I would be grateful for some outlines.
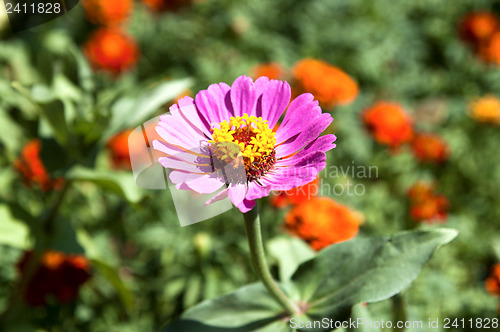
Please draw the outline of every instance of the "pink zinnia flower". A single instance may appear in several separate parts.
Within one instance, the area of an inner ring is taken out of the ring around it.
[[[161,116],[156,130],[162,139],[153,142],[153,147],[166,155],[157,159],[165,168],[172,169],[169,178],[177,189],[192,190],[201,194],[215,193],[224,186],[207,204],[229,197],[232,203],[243,212],[247,212],[255,206],[255,200],[268,195],[273,190],[289,190],[313,181],[326,164],[326,156],[325,152],[335,147],[336,136],[332,135],[319,136],[332,122],[331,114],[323,113],[313,95],[306,93],[299,96],[290,103],[291,91],[288,83],[261,77],[254,82],[249,77],[241,76],[234,81],[232,86],[222,83],[210,85],[207,90],[200,91],[195,98],[185,97],[169,108],[171,113]],[[243,178],[228,171],[238,167],[245,170]],[[286,113],[276,133],[272,130],[287,108]]]

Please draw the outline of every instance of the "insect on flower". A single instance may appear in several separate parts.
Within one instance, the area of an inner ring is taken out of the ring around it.
[[[156,131],[162,138],[153,142],[153,148],[164,154],[158,160],[162,166],[172,170],[169,176],[170,181],[175,184],[177,189],[191,190],[201,194],[214,193],[225,186],[228,186],[217,193],[207,204],[229,197],[232,203],[245,213],[255,207],[255,200],[268,195],[273,190],[288,190],[311,182],[326,165],[326,156],[325,152],[335,147],[336,136],[332,135],[319,136],[333,120],[330,114],[324,114],[312,95],[308,93],[300,95],[290,103],[291,90],[287,82],[261,77],[254,82],[249,77],[239,76],[231,86],[224,83],[210,85],[207,90],[200,91],[195,98],[186,97],[179,100],[177,104],[170,107],[170,114],[161,116]],[[272,130],[286,109],[284,117],[276,133]]]

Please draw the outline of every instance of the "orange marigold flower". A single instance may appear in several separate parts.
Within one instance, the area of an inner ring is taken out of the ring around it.
[[[27,143],[23,148],[20,157],[14,161],[14,167],[21,175],[26,186],[31,187],[38,186],[43,191],[49,191],[53,189],[59,189],[64,182],[64,180],[60,178],[56,179],[52,179],[48,173],[40,157],[40,153],[42,145],[40,139],[34,139]]]
[[[491,123],[496,125],[500,125],[500,99],[492,95],[487,95],[477,100],[472,102],[471,102],[469,106],[470,112],[470,116],[474,119],[479,122],[487,123]]]
[[[128,141],[129,137],[133,130],[129,129],[120,132],[116,134],[108,141],[107,145],[108,151],[109,149],[112,165],[112,167],[116,169],[124,169],[129,170],[131,169],[131,165],[129,149]]]
[[[500,296],[500,263],[496,263],[493,267],[488,277],[485,282],[485,287],[488,293],[492,294],[490,295]]]
[[[499,26],[499,21],[497,17],[493,13],[487,12],[474,12],[476,13],[471,13],[465,16],[462,21],[460,27],[460,33],[463,39],[469,42],[476,44],[487,40],[498,30]]]
[[[422,182],[418,182],[410,188],[407,194],[410,200],[410,214],[413,219],[417,221],[423,221],[427,223],[431,223],[437,221],[444,222],[447,217],[447,212],[449,204],[448,199],[443,195],[436,194],[434,185]]]
[[[270,62],[272,63],[265,63],[254,66],[250,71],[251,72],[251,76],[255,79],[262,76],[268,77],[270,79],[274,79],[278,80],[283,79],[285,75],[285,71],[284,69],[279,63],[275,62]]]
[[[108,26],[116,25],[126,20],[132,12],[133,6],[133,0],[84,0],[82,3],[86,16],[91,23]]]
[[[148,6],[151,10],[159,12],[168,11],[173,11],[178,9],[183,6],[188,5],[192,2],[194,1],[192,0],[141,0],[142,2]]]
[[[304,59],[295,64],[293,70],[294,79],[298,89],[302,92],[308,92],[314,95],[322,107],[330,108],[334,106],[347,104],[353,101],[358,96],[358,85],[352,78],[339,68],[331,65],[324,61],[312,59]]]
[[[138,48],[134,40],[130,37],[126,35],[119,29],[101,28],[92,34],[84,46],[84,53],[94,69],[106,71],[115,76],[123,72],[128,70],[134,66],[138,60],[139,52]]]
[[[338,203],[332,199],[327,197],[320,197],[307,200],[302,202],[289,211],[285,218],[285,227],[291,232],[306,241],[314,250],[320,250],[332,244],[346,241],[354,237],[359,232],[359,227],[363,220],[363,216],[358,212],[354,211],[347,207]]]
[[[64,304],[72,302],[76,299],[80,286],[86,282],[91,276],[91,270],[89,261],[83,255],[69,254],[50,250],[43,253],[38,266],[29,281],[24,298],[27,304],[34,306],[45,305],[49,297],[57,299],[59,303]],[[19,271],[22,275],[32,261],[34,253],[31,251],[25,253],[17,265]]]
[[[319,188],[319,179],[317,178],[309,183],[305,185],[301,186],[285,191],[278,192],[271,196],[270,201],[271,205],[277,208],[283,208],[290,205],[296,205],[304,201],[309,200],[313,198],[318,194]]]
[[[495,32],[493,36],[484,43],[480,45],[479,51],[479,55],[484,61],[496,64],[496,65],[500,65],[500,32]]]
[[[390,146],[392,148],[397,148],[401,145],[410,141],[413,137],[413,122],[411,118],[398,103],[378,102],[370,108],[365,110],[362,116],[364,123],[375,139],[378,143]]]
[[[424,133],[417,133],[414,137],[411,143],[411,148],[416,158],[423,162],[440,163],[444,161],[448,158],[448,147],[444,140],[440,136],[432,134]]]

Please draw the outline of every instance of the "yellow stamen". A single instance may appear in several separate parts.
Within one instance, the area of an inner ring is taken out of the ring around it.
[[[257,179],[273,167],[275,161],[274,152],[276,142],[275,133],[269,128],[268,121],[264,120],[260,117],[250,116],[246,113],[241,116],[231,117],[228,123],[225,119],[220,124],[220,128],[213,128],[213,139],[208,142],[212,147],[215,153],[214,154],[220,161],[229,162],[242,155],[249,180]],[[231,144],[220,144],[222,143],[233,143]]]

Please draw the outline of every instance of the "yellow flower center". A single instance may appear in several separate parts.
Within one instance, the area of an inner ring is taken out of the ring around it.
[[[229,123],[225,120],[220,123],[220,129],[216,128],[213,129],[213,140],[209,141],[218,160],[228,164],[239,156],[242,156],[247,174],[247,181],[256,180],[270,170],[276,161],[274,148],[276,144],[275,133],[269,128],[268,121],[264,120],[260,117],[250,116],[246,112],[243,116],[231,117]],[[222,143],[233,143],[231,144],[220,144]]]

